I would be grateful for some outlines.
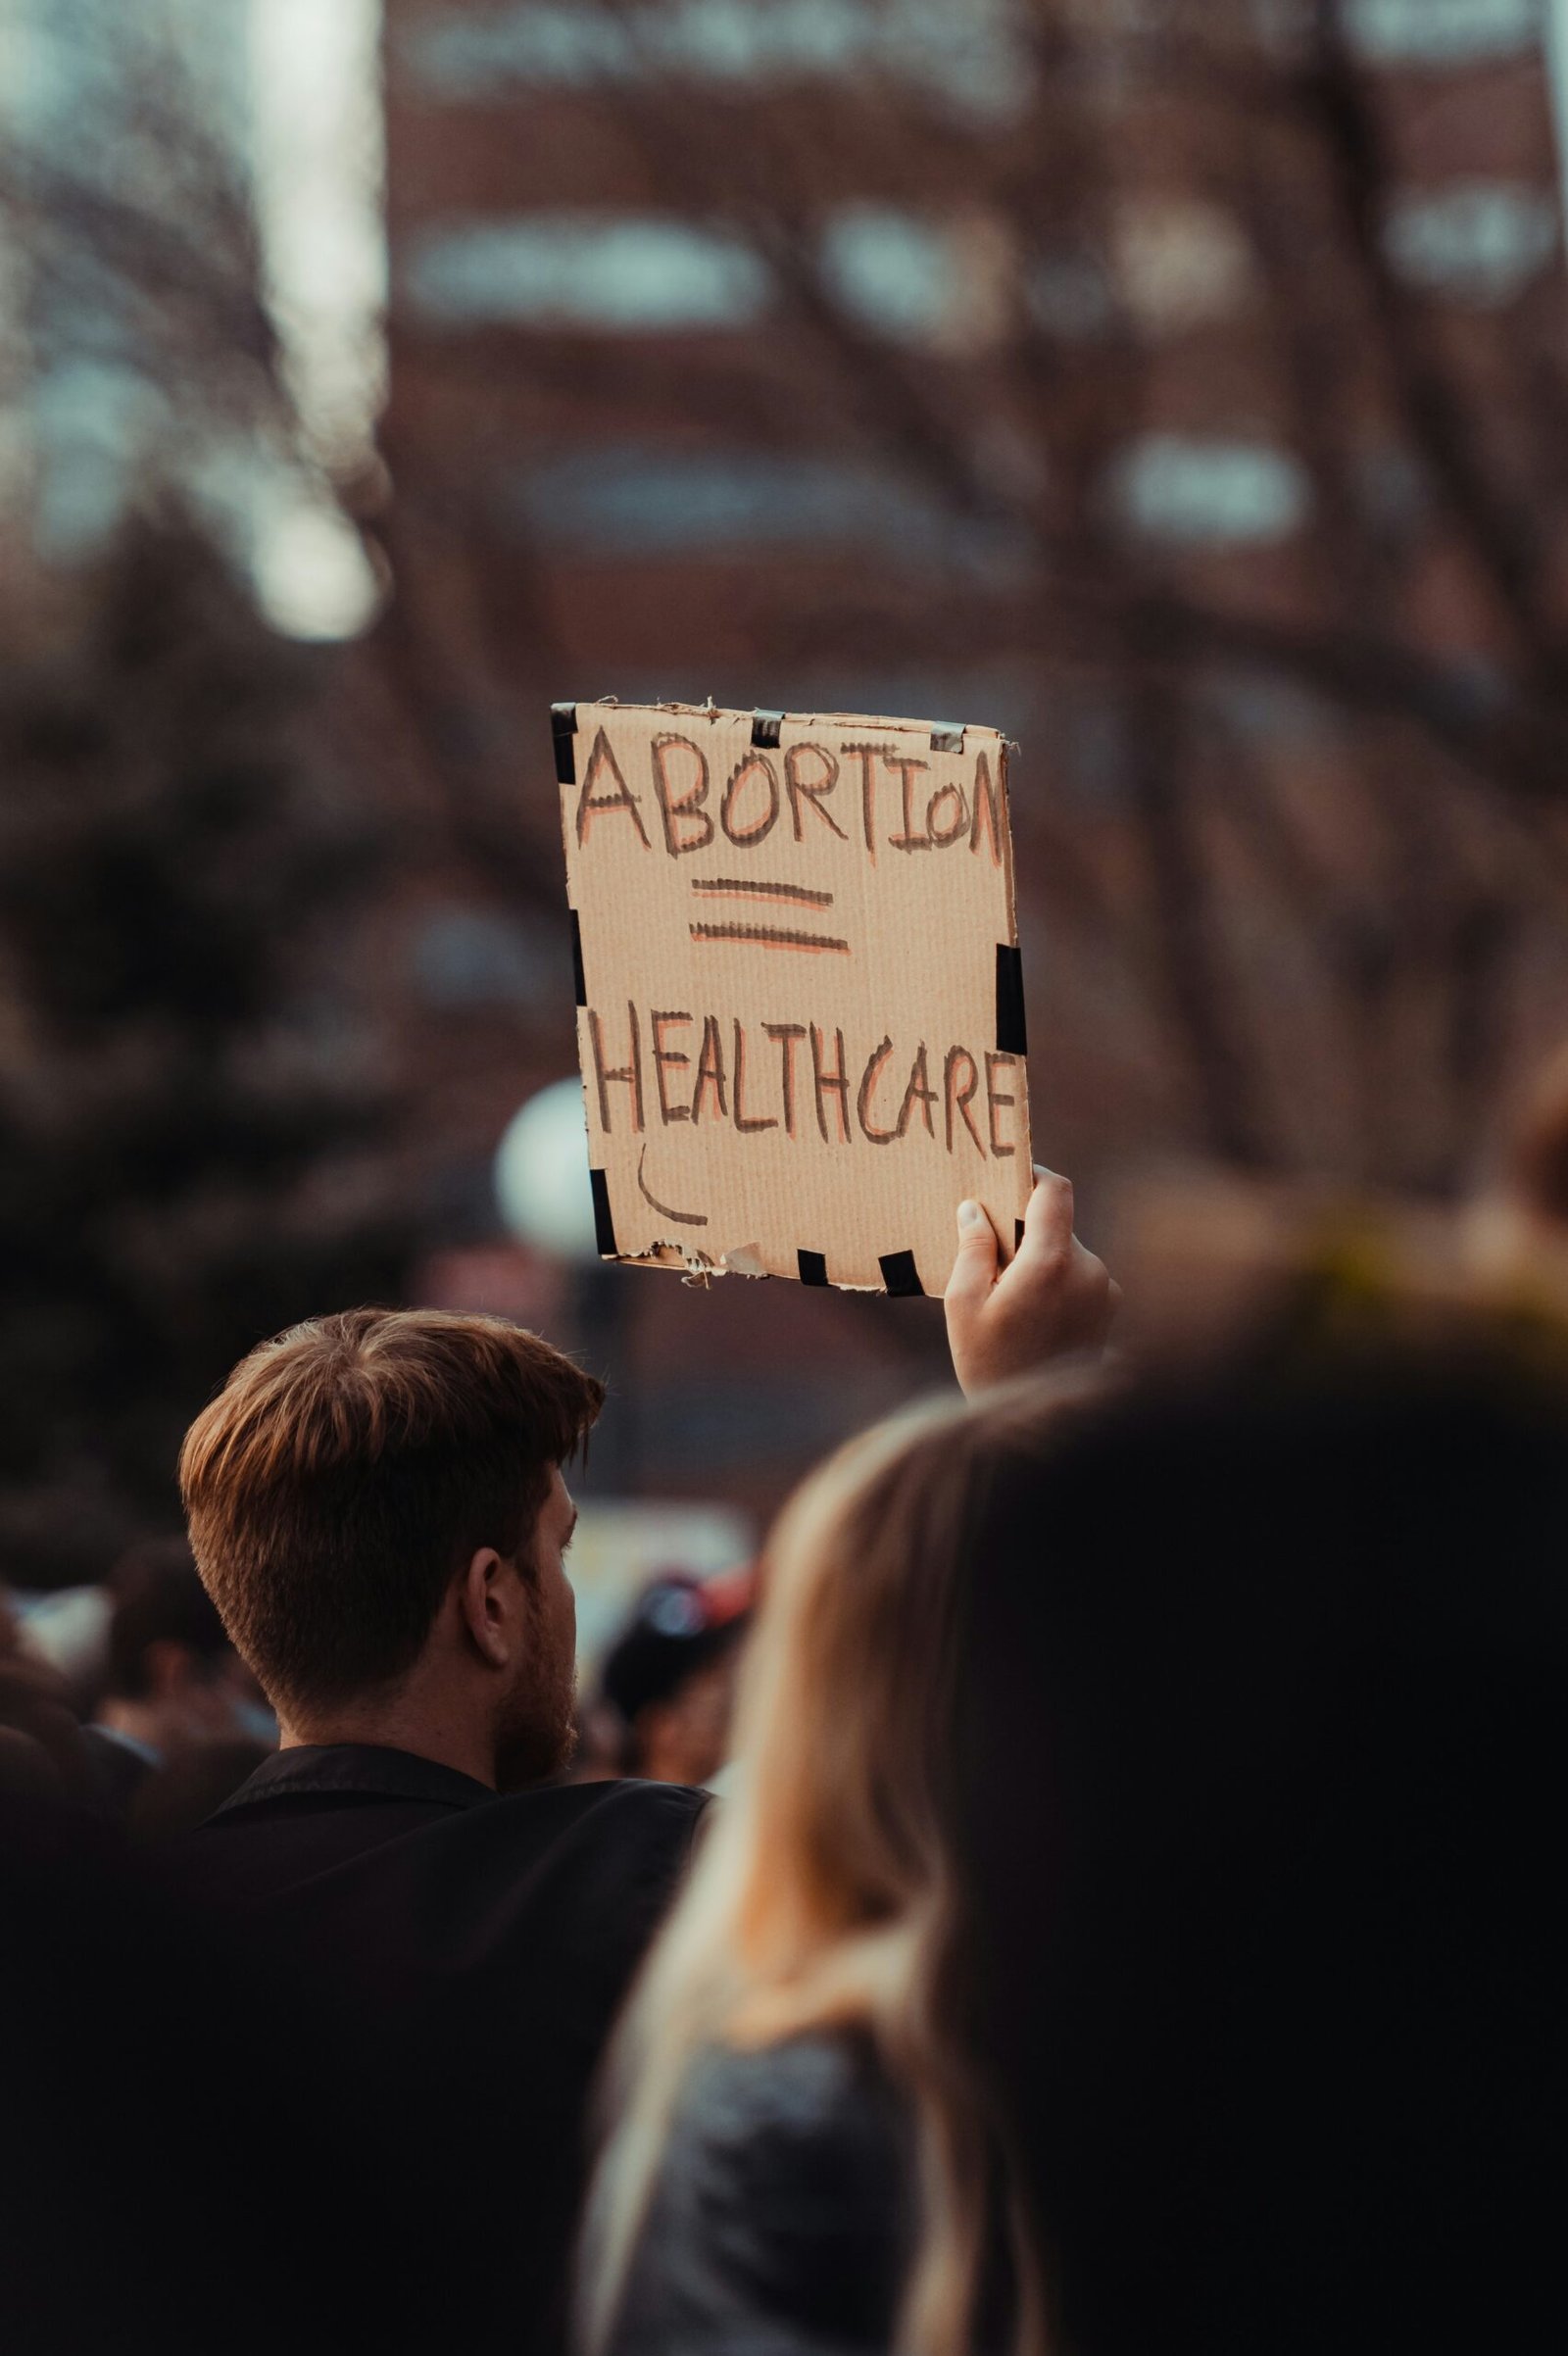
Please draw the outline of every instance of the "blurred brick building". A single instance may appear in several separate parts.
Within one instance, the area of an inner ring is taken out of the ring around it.
[[[385,52],[391,269],[388,546],[398,590],[375,649],[411,804],[442,814],[420,900],[408,1020],[428,1073],[455,1236],[483,1224],[488,1149],[514,1103],[573,1059],[545,704],[604,693],[995,721],[1020,740],[1014,798],[1040,1149],[1089,1181],[1162,1150],[1441,1190],[1463,1180],[1503,1076],[1568,1021],[1560,833],[1541,787],[1561,741],[1568,474],[1560,457],[1567,296],[1542,9],[1527,0],[387,0]],[[712,1341],[787,1367],[819,1330],[781,1286],[703,1312],[652,1278],[637,1312],[655,1355]],[[853,1348],[895,1388],[931,1361],[860,1307],[839,1304]]]

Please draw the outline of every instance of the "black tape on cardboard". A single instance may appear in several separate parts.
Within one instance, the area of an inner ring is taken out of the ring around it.
[[[605,1170],[601,1168],[589,1168],[597,1248],[600,1257],[614,1257],[618,1255]]]
[[[576,910],[572,908],[568,912],[570,924],[574,990],[574,1003],[579,1007],[586,1007],[587,1002],[582,952],[580,919]]]
[[[561,783],[575,783],[574,738],[577,730],[577,709],[575,704],[557,704],[550,707],[557,781]]]
[[[1020,952],[1016,946],[999,943],[997,947],[996,979],[996,1037],[998,1053],[1023,1056],[1026,1053],[1026,1025]]]
[[[751,742],[754,747],[779,747],[781,727],[784,714],[780,712],[766,712],[756,709],[753,715]]]
[[[879,1263],[887,1295],[895,1297],[914,1297],[924,1295],[911,1251],[904,1251],[879,1256]]]
[[[822,1253],[802,1249],[797,1252],[799,1281],[804,1285],[817,1287],[826,1287],[828,1283],[825,1257]]]

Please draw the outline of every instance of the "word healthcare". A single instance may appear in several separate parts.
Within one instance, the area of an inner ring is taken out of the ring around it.
[[[762,1275],[895,1293],[940,1293],[952,1269],[958,1201],[980,1199],[1009,1252],[1031,1184],[1022,986],[1014,914],[1006,746],[996,730],[881,718],[604,704],[554,706],[552,715],[575,952],[578,1026],[599,1247],[603,1254],[640,1264]]]

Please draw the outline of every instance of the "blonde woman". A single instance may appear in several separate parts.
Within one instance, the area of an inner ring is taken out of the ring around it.
[[[1001,2345],[1028,2310],[1027,2272],[1007,2252],[1004,2154],[952,2005],[962,1970],[959,1888],[955,1871],[954,1686],[982,1506],[1004,1460],[1034,1457],[1043,1429],[1090,1378],[1057,1378],[1066,1390],[913,1410],[841,1451],[798,1494],[767,1549],[762,1629],[743,1681],[735,1787],[645,1981],[620,2047],[620,2116],[601,2175],[586,2265],[588,2339],[597,2350],[874,2349],[942,2350]],[[959,1376],[979,1388],[1025,1356],[1099,1344],[1115,1301],[1105,1271],[1073,1241],[1071,1188],[1043,1172],[1018,1256],[999,1283],[989,1227],[969,1216],[948,1313]],[[765,2239],[740,2261],[755,2278],[752,2315],[658,2281],[658,2249],[690,2239],[695,2206],[732,2242],[765,2215]]]
[[[766,1552],[761,1634],[742,1683],[735,1787],[638,1996],[619,2046],[619,2119],[603,2163],[584,2267],[586,2335],[594,2349],[883,2349],[904,2315],[910,2354],[1001,2341],[1019,2310],[999,2202],[1003,2163],[984,2099],[945,2010],[961,1941],[952,1859],[952,1679],[979,1499],[999,1457],[1034,1453],[1038,1431],[1091,1377],[1058,1374],[1061,1395],[1004,1395],[981,1417],[957,1403],[914,1409],[833,1456],[795,1498]],[[1071,1184],[1039,1170],[1019,1251],[1001,1277],[995,1237],[976,1203],[963,1203],[947,1320],[957,1378],[975,1394],[1043,1359],[1097,1358],[1119,1296],[1101,1262],[1074,1238]],[[705,2315],[656,2286],[645,2257],[695,2204],[767,2218],[767,2245],[743,2261],[758,2271],[756,2314],[742,2324],[720,2298]]]
[[[846,1451],[800,1494],[773,1542],[772,1581],[742,1704],[739,1791],[654,1957],[622,2051],[619,2115],[599,2189],[587,2280],[597,2343],[621,2356],[1032,2356],[1048,2345],[1062,2356],[1453,2356],[1536,2346],[1560,2302],[1562,2187],[1568,2181],[1568,1913],[1553,1870],[1568,1810],[1568,1627],[1560,1556],[1568,1510],[1568,1400],[1561,1334],[1507,1319],[1445,1348],[1430,1322],[1397,1347],[1309,1330],[1227,1366],[1075,1402],[1029,1390],[904,1419]]]
[[[1033,1450],[1062,1399],[1029,1395],[974,1409],[947,1405],[910,1411],[837,1454],[799,1493],[767,1549],[762,1626],[743,1678],[735,1785],[634,2004],[620,2051],[621,2113],[601,2174],[588,2248],[589,2339],[595,2349],[669,2352],[724,2347],[728,2292],[713,2306],[660,2256],[718,2229],[733,2253],[780,2348],[954,2350],[1008,2345],[1012,2292],[999,2192],[1006,2166],[950,2002],[962,1966],[952,1731],[964,1590],[973,1577],[977,1508],[1004,1455]]]

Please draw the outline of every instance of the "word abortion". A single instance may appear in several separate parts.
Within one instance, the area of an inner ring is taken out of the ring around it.
[[[1017,1102],[1008,1084],[1020,1058],[1009,1053],[982,1052],[978,1056],[960,1044],[930,1052],[925,1041],[897,1054],[889,1033],[864,1052],[849,1053],[843,1028],[794,1021],[763,1021],[758,1034],[737,1018],[663,1009],[640,1011],[628,1001],[625,1030],[608,1045],[600,1011],[587,1009],[587,1028],[601,1129],[611,1137],[617,1116],[635,1135],[657,1125],[726,1123],[743,1136],[771,1132],[792,1140],[814,1133],[823,1144],[893,1145],[919,1131],[951,1153],[972,1150],[985,1159],[1012,1158],[1017,1142],[1006,1134],[1008,1109]]]
[[[703,747],[692,737],[672,732],[655,734],[648,747],[650,772],[646,794],[633,790],[602,726],[597,732],[577,795],[574,822],[577,845],[588,845],[594,828],[615,816],[632,827],[644,850],[655,849],[646,810],[650,795],[665,853],[672,859],[703,851],[720,838],[736,850],[754,850],[783,826],[796,842],[860,839],[874,863],[881,845],[903,853],[987,847],[992,864],[1001,866],[1003,831],[997,787],[987,753],[979,751],[968,786],[951,777],[931,788],[931,762],[884,742],[796,743],[775,756],[756,747],[746,752],[719,787]],[[845,782],[851,789],[836,810],[835,798]]]

